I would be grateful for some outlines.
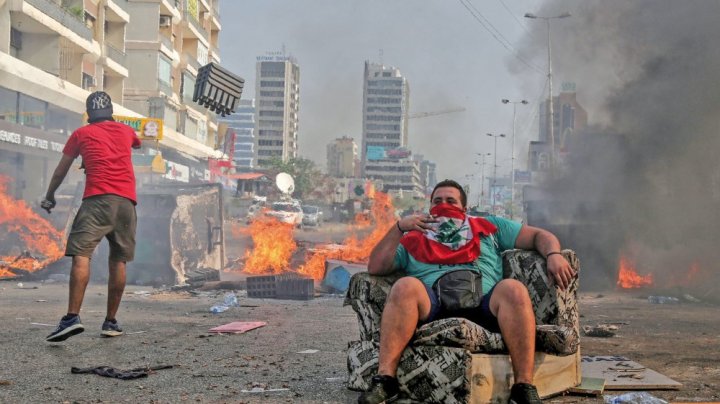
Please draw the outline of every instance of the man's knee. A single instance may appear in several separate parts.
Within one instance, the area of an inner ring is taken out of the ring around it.
[[[419,305],[423,303],[425,298],[429,301],[424,284],[419,279],[411,277],[404,277],[397,280],[392,286],[388,299],[388,304],[399,303],[401,302],[405,304],[413,302]]]
[[[496,309],[501,305],[508,305],[512,307],[521,307],[531,304],[529,293],[526,286],[522,283],[513,279],[505,279],[500,282],[496,286],[492,296],[491,307]],[[491,310],[496,314],[497,310]]]

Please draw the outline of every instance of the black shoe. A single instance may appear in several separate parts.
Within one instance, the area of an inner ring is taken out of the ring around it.
[[[534,385],[525,383],[517,383],[512,386],[511,391],[510,397],[508,403],[511,404],[538,404],[542,403],[536,388]]]
[[[82,324],[79,316],[74,316],[68,319],[66,315],[60,321],[58,326],[51,334],[46,337],[46,342],[58,342],[63,341],[72,336],[84,332],[84,327]]]
[[[399,389],[398,380],[394,377],[383,375],[377,375],[372,377],[371,386],[367,392],[362,393],[358,400],[358,404],[375,404],[390,403],[399,398]]]

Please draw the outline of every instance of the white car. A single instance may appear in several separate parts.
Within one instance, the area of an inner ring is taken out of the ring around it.
[[[265,213],[268,215],[276,218],[282,222],[292,224],[297,227],[301,227],[304,215],[301,207],[299,204],[290,202],[276,202],[271,205],[271,209]]]

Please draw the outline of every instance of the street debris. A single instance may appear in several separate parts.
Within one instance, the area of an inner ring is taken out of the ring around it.
[[[223,333],[240,334],[267,325],[267,322],[233,322],[227,324],[216,327],[209,330],[209,332],[218,333]]]
[[[615,396],[608,396],[604,397],[605,404],[668,404],[668,402],[664,400],[654,396],[646,392],[633,392]]]
[[[233,292],[225,294],[223,302],[212,306],[210,309],[210,312],[215,314],[220,313],[227,311],[231,307],[235,307],[239,305],[237,297]]]
[[[605,386],[605,378],[600,378],[582,377],[581,384],[575,387],[571,387],[569,390],[570,393],[576,394],[598,396],[602,394],[604,390]]]
[[[307,350],[296,352],[299,354],[313,354],[319,352],[319,350],[315,349],[307,349]]]
[[[607,324],[599,324],[595,326],[586,325],[582,327],[583,332],[586,336],[593,337],[608,338],[614,336],[619,328],[617,325]]]
[[[71,374],[96,374],[100,376],[119,379],[122,380],[130,380],[147,377],[150,374],[158,370],[173,368],[175,365],[160,365],[158,366],[153,366],[141,367],[128,370],[122,370],[107,366],[100,366],[84,368],[71,367]]]
[[[582,372],[583,377],[596,378],[601,378],[605,380],[605,390],[646,390],[669,389],[678,389],[682,387],[682,384],[640,364],[621,356],[583,356],[581,360]]]
[[[677,304],[681,301],[678,298],[666,296],[654,296],[650,295],[652,296],[648,296],[648,302],[654,304]]]

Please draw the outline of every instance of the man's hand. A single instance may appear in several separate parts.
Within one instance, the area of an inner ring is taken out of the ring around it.
[[[54,196],[52,195],[48,195],[41,201],[40,205],[42,209],[44,209],[50,214],[52,209],[56,206],[56,202]]]
[[[429,230],[433,229],[433,224],[439,221],[433,216],[429,214],[420,214],[418,215],[413,215],[407,216],[401,219],[398,223],[403,232],[407,232],[412,230],[416,230],[425,233]]]
[[[569,285],[572,279],[576,274],[575,272],[566,259],[560,254],[553,254],[547,257],[547,269],[549,274],[552,275],[554,282],[564,291]]]

